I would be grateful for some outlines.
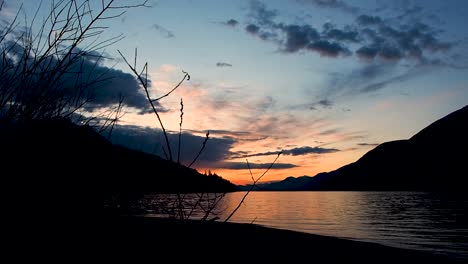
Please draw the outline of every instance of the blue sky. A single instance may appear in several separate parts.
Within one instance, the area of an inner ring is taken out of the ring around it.
[[[117,54],[117,48],[130,58],[137,47],[140,63],[148,62],[154,97],[165,93],[182,77],[182,70],[188,71],[192,78],[160,104],[167,110],[161,115],[170,130],[178,131],[180,98],[184,100],[184,127],[186,131],[186,152],[195,152],[207,130],[211,131],[212,141],[208,141],[207,152],[196,166],[200,170],[210,169],[238,183],[249,181],[250,177],[245,165],[245,159],[252,163],[257,174],[273,160],[278,150],[285,150],[277,166],[265,180],[278,180],[289,176],[314,175],[319,172],[332,170],[356,160],[376,144],[391,140],[408,138],[435,120],[466,105],[468,101],[468,58],[467,25],[468,2],[452,0],[350,1],[340,0],[216,1],[149,1],[151,8],[133,8],[120,17],[103,22],[109,27],[104,36],[124,34],[126,38],[107,48],[104,53],[117,59],[107,61],[103,67],[113,67],[124,72],[130,72]],[[151,137],[151,133],[159,134],[156,119],[150,114],[144,115],[129,107],[120,124],[121,132],[115,140],[122,144],[133,145],[140,148],[157,149],[159,137]],[[6,1],[1,15],[7,19],[19,6],[17,1]],[[24,1],[24,11],[30,15],[37,7],[39,1]],[[45,16],[49,1],[43,1],[39,16]],[[146,140],[144,145],[136,143],[138,138]],[[115,1],[126,4],[139,1]]]

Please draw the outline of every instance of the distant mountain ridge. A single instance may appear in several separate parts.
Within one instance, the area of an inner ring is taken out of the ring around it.
[[[382,143],[362,156],[359,160],[333,171],[320,173],[313,177],[304,176],[297,178],[289,177],[282,181],[261,186],[260,190],[390,190],[426,190],[431,191],[462,190],[466,189],[464,182],[467,172],[466,166],[468,159],[466,152],[468,148],[468,105],[436,121],[407,140],[399,140]]]
[[[281,181],[277,181],[265,183],[257,183],[254,189],[255,190],[301,190],[305,184],[307,184],[311,177],[310,176],[304,175],[305,176],[296,177],[290,176]],[[246,191],[250,189],[252,185],[249,184],[240,186],[239,187],[241,190]]]

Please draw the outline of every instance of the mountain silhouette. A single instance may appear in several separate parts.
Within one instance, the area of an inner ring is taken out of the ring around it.
[[[125,197],[133,197],[147,193],[163,192],[167,193],[208,192],[227,192],[239,190],[234,184],[214,174],[204,175],[195,170],[144,152],[114,145],[89,126],[79,126],[62,117],[48,120],[36,120],[20,123],[0,119],[0,171],[4,193],[9,195],[13,207],[43,210],[63,213],[65,208],[71,211],[88,211],[97,206],[102,209],[103,200],[118,195]]]
[[[379,145],[368,152],[357,161],[330,172],[320,173],[313,177],[304,176],[297,178],[290,177],[282,181],[261,186],[262,190],[424,190],[431,191],[460,190],[465,189],[463,182],[466,172],[468,141],[468,105],[433,123],[409,139],[386,142]]]

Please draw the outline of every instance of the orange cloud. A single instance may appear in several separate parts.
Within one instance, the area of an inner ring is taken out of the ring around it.
[[[224,82],[214,83],[207,83],[203,81],[194,79],[184,83],[168,97],[159,102],[170,111],[160,114],[165,126],[170,131],[178,131],[180,119],[180,98],[184,98],[184,114],[183,131],[203,137],[207,130],[212,130],[211,138],[232,138],[233,142],[230,149],[226,149],[228,159],[213,163],[201,162],[194,166],[200,171],[211,170],[236,183],[247,183],[251,181],[248,169],[239,169],[240,165],[246,161],[242,156],[257,153],[275,153],[283,149],[289,150],[312,149],[347,149],[338,153],[304,153],[300,156],[290,155],[282,155],[278,161],[284,169],[278,169],[273,167],[263,181],[281,180],[289,176],[314,175],[319,172],[332,170],[355,160],[356,154],[364,150],[352,149],[351,144],[355,147],[356,141],[361,140],[366,136],[363,132],[351,132],[338,127],[336,121],[326,116],[320,116],[320,113],[289,110],[278,105],[274,98],[267,96],[255,96],[247,94],[245,89],[236,89],[235,85]],[[159,96],[171,90],[181,77],[176,68],[171,65],[164,65],[150,75],[159,79],[153,81],[152,94]],[[157,120],[152,114],[140,115],[133,113],[128,113],[124,118],[124,124],[145,125],[153,127],[159,127]],[[274,159],[274,155],[249,156],[249,162],[257,164],[268,164]],[[251,169],[257,175],[262,173],[264,169]],[[235,165],[236,169],[227,169]]]

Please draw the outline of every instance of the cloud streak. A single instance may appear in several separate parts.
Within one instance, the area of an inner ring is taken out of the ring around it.
[[[229,63],[223,62],[217,62],[216,65],[216,67],[232,67],[233,65]]]
[[[234,170],[244,170],[248,169],[247,163],[245,162],[227,162],[219,164],[219,168]],[[289,163],[275,163],[272,167],[272,169],[288,169],[298,167],[297,165]],[[250,163],[249,161],[249,165],[251,169],[266,169],[270,167],[271,163]]]
[[[162,36],[169,39],[170,38],[175,38],[175,34],[170,30],[160,25],[155,23],[156,24],[151,25],[151,29],[152,29],[156,31]]]
[[[230,19],[224,22],[220,22],[223,24],[227,26],[234,27],[235,27],[240,23],[236,20],[234,19]]]
[[[249,154],[240,155],[232,157],[233,158],[244,158],[253,157],[264,156],[277,155],[280,151],[283,155],[294,156],[299,156],[311,154],[324,154],[337,152],[340,150],[333,148],[326,148],[318,147],[302,146],[304,147],[299,147],[273,152],[265,152]]]
[[[322,100],[315,102],[311,104],[310,103],[309,109],[312,110],[318,110],[318,107],[328,109],[332,108],[334,104],[334,102],[330,100],[326,99],[322,99]]]
[[[377,143],[359,143],[356,145],[363,147],[374,147],[380,145]]]

